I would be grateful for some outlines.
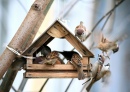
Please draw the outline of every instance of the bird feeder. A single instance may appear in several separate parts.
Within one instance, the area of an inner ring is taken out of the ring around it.
[[[56,20],[38,39],[34,42],[24,51],[23,55],[31,56],[35,56],[34,55],[37,51],[38,50],[44,45],[46,45],[51,42],[54,38],[59,38],[66,39],[82,56],[82,63],[84,68],[83,69],[84,73],[86,77],[90,77],[91,75],[91,67],[89,59],[93,57],[95,57],[94,56],[78,39],[65,27],[63,23],[62,23],[58,20]],[[78,76],[77,71],[73,65],[69,63],[67,64],[57,64],[53,65],[39,64],[33,64],[33,60],[31,59],[27,59],[27,62],[24,69],[27,71],[24,74],[25,77],[32,78],[77,78]]]

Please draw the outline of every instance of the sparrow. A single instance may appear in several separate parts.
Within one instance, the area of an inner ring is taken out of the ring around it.
[[[81,63],[82,58],[77,52],[73,51],[64,51],[62,52],[58,52],[60,53],[68,60],[72,63],[73,66],[77,69],[78,75],[78,79],[80,80],[85,78],[85,75],[83,71],[83,67],[82,62]]]
[[[62,60],[59,58],[59,53],[56,51],[52,51],[51,53],[47,55],[45,60],[44,64],[54,65],[58,60]]]
[[[99,73],[100,75],[101,70],[105,60],[105,57],[101,55],[98,54],[98,61],[96,61],[93,65],[92,70],[92,74],[93,78],[97,76]]]
[[[59,53],[56,51],[52,51],[51,53],[45,56],[41,56],[37,57],[36,58],[33,63],[36,64],[45,64],[54,65],[57,61],[59,64],[59,60],[61,63],[61,60],[59,56]]]
[[[84,83],[82,84],[88,83],[89,81],[89,83],[86,88],[87,92],[89,92],[93,84],[102,78],[102,83],[104,80],[104,83],[107,78],[108,77],[109,77],[111,72],[110,71],[110,64],[104,65],[103,65],[105,61],[105,57],[102,55],[98,55],[98,61],[95,62],[92,67],[92,77],[89,79]]]
[[[116,44],[117,41],[110,42],[112,41],[110,41],[102,35],[101,39],[99,43],[96,47],[97,48],[101,50],[103,54],[103,56],[105,56],[104,53],[104,51],[109,59],[110,59],[107,53],[109,50],[113,51],[113,53],[116,53],[119,49],[119,47],[117,43]]]
[[[105,60],[104,56],[98,54],[98,60],[93,64],[92,65],[92,70],[91,68],[92,73],[92,77],[85,82],[85,83],[91,80],[92,79],[96,78],[98,74],[99,76],[100,73]],[[84,84],[84,83],[83,82],[83,84]]]
[[[109,82],[107,82],[108,80],[108,79],[110,76],[111,75],[110,66],[107,66],[103,65],[102,69],[99,75],[98,75],[94,78],[91,79],[89,84],[88,84],[86,88],[87,92],[90,92],[90,90],[94,83],[101,79],[102,77],[102,82],[107,83]],[[108,65],[109,65],[109,64],[108,63]]]
[[[86,27],[84,26],[82,21],[80,21],[80,23],[77,27],[76,25],[75,32],[75,36],[77,36],[79,38],[81,42],[85,41],[90,34],[86,29]]]

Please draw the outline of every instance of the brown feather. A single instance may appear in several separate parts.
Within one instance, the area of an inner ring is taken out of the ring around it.
[[[72,63],[77,70],[78,72],[78,79],[80,80],[85,78],[85,76],[83,70],[83,66],[81,60],[82,59],[80,55],[78,54],[73,54],[72,59],[71,58]]]

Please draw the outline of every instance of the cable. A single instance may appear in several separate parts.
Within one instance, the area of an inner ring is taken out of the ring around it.
[[[19,52],[12,48],[8,46],[6,46],[8,49],[17,55],[21,57],[27,58],[30,59],[35,59],[37,57],[33,57],[25,56],[19,53]]]

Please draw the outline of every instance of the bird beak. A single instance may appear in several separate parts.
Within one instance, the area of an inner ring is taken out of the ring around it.
[[[119,50],[119,47],[116,48],[112,50],[114,54],[115,53]]]

